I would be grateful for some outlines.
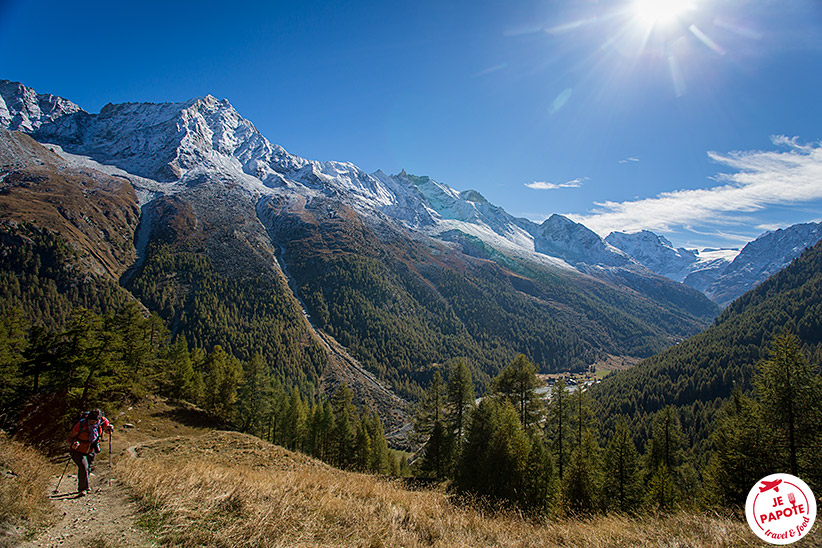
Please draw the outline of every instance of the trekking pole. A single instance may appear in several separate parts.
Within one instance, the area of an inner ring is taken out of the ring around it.
[[[108,449],[109,453],[108,455],[109,465],[109,486],[111,485],[112,473],[112,458],[111,454],[112,450],[111,448],[112,444],[112,431],[109,431],[109,445]]]
[[[58,483],[53,492],[54,495],[58,492],[60,484],[67,470],[68,466],[71,461],[71,457],[69,456],[66,462],[66,465],[58,481]]]

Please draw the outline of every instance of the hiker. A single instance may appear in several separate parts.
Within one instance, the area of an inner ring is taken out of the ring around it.
[[[109,422],[100,409],[93,409],[75,424],[68,437],[71,458],[78,467],[78,496],[83,496],[90,492],[89,485],[89,475],[91,471],[95,455],[100,452],[100,441],[104,431],[110,434],[113,430],[113,426]]]

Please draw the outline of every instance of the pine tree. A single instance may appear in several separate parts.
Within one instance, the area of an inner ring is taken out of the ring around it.
[[[330,461],[333,454],[333,446],[335,427],[335,416],[331,402],[325,401],[322,407],[322,412],[320,420],[319,429],[320,436],[318,442],[318,456],[325,461]]]
[[[554,456],[560,481],[564,479],[564,473],[571,450],[571,442],[570,438],[571,428],[571,410],[569,402],[570,395],[567,387],[562,379],[557,379],[551,390],[551,397],[549,402],[546,426],[546,434],[549,441],[549,446]]]
[[[554,475],[553,459],[545,444],[544,439],[537,435],[532,435],[530,439],[530,449],[527,460],[524,479],[525,483],[523,493],[521,498],[523,505],[527,508],[538,511],[547,509],[553,501],[556,482]]]
[[[523,504],[526,502],[526,473],[531,447],[530,441],[519,419],[519,415],[507,398],[484,398],[473,414],[457,478],[457,483],[461,489]]]
[[[572,451],[582,446],[584,433],[588,431],[595,433],[596,431],[593,424],[593,417],[587,393],[581,386],[569,396],[568,401],[571,415],[570,419],[570,428],[572,443]]]
[[[444,478],[450,469],[451,461],[452,442],[445,421],[445,387],[440,374],[437,370],[434,374],[424,397],[418,405],[415,413],[414,424],[414,431],[417,438],[423,441],[422,457],[420,466],[423,471],[437,478]]]
[[[235,406],[237,399],[237,390],[242,378],[242,369],[238,360],[224,351],[221,346],[217,345],[208,356],[204,365],[205,371],[205,409],[221,420],[227,422],[231,422],[235,414]]]
[[[284,447],[293,450],[301,449],[303,440],[305,439],[305,431],[307,416],[306,406],[302,399],[298,388],[294,387],[288,400],[287,406],[283,417],[282,430],[282,443]]]
[[[41,326],[32,326],[27,343],[22,355],[23,360],[21,364],[23,378],[31,376],[30,392],[35,393],[40,390],[43,377],[49,375],[64,359],[61,355],[63,348],[63,337],[59,334],[53,333]]]
[[[270,408],[272,401],[272,386],[269,368],[260,353],[255,353],[245,365],[243,373],[243,382],[239,394],[239,421],[241,430],[262,437],[265,422],[270,413]]]
[[[521,422],[526,430],[531,428],[538,424],[543,416],[544,408],[541,398],[537,395],[536,390],[541,384],[536,375],[536,366],[522,354],[519,354],[510,365],[503,369],[493,381],[492,386],[494,392],[507,398],[517,411]]]
[[[571,415],[571,439],[573,440],[569,463],[563,483],[563,490],[569,509],[576,513],[589,513],[596,510],[600,499],[601,477],[600,448],[597,440],[593,423],[593,418],[585,390],[579,386],[570,396],[569,400]]]
[[[203,383],[202,376],[195,370],[185,337],[179,337],[175,343],[169,348],[166,360],[168,364],[167,383],[167,392],[172,398],[195,402],[199,401],[202,396]]]
[[[15,396],[22,387],[23,383],[23,371],[24,355],[27,345],[26,331],[27,327],[21,308],[15,307],[0,315],[0,413],[7,416],[14,406]],[[0,424],[0,428],[4,425]]]
[[[671,510],[676,502],[684,495],[693,495],[685,491],[694,487],[688,484],[684,468],[684,443],[680,423],[676,409],[671,406],[667,406],[654,418],[652,436],[649,441],[645,456],[647,461],[646,470],[649,485],[648,496],[648,501],[651,506],[661,511]]]
[[[355,409],[352,403],[353,395],[351,390],[343,383],[338,388],[332,399],[332,403],[334,414],[334,453],[331,460],[340,468],[348,468],[354,465],[354,445],[356,438]]]
[[[370,468],[372,453],[372,442],[367,423],[367,419],[364,413],[361,415],[357,425],[356,432],[354,452],[354,467],[358,470],[367,472]]]
[[[390,452],[384,434],[384,430],[379,416],[374,412],[370,412],[368,418],[367,424],[372,442],[372,449],[370,457],[369,468],[372,472],[379,474],[387,475],[392,473],[395,461]]]
[[[605,477],[603,485],[603,495],[606,507],[626,513],[633,512],[637,510],[641,502],[641,471],[638,453],[626,421],[623,417],[617,424],[615,433],[605,449],[603,458]]]
[[[755,381],[756,388],[761,399],[764,419],[771,429],[771,435],[778,440],[776,448],[779,459],[794,476],[807,472],[817,475],[821,466],[818,447],[814,447],[814,435],[818,433],[819,418],[822,413],[822,392],[820,388],[820,376],[800,352],[798,340],[792,333],[786,332],[775,339],[772,344],[769,359],[762,363]],[[802,470],[808,466],[811,470]]]
[[[276,378],[272,380],[271,396],[269,406],[269,413],[267,431],[267,439],[275,444],[284,445],[283,436],[283,426],[288,405],[288,397],[280,381]]]
[[[475,396],[472,378],[464,359],[458,359],[453,363],[450,371],[447,392],[447,412],[451,433],[455,441],[455,450],[459,452],[463,444],[469,415],[475,404]]]
[[[735,506],[740,507],[744,505],[750,489],[759,479],[780,470],[772,458],[774,450],[771,436],[764,424],[762,407],[759,402],[743,395],[739,388],[735,388],[731,397],[723,406],[711,437],[715,447],[711,454],[709,465],[706,471],[704,484],[707,505],[723,507]]]

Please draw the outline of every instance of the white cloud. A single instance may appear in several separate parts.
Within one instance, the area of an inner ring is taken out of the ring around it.
[[[621,164],[631,163],[640,162],[639,158],[635,157],[630,157],[625,159],[619,160],[620,165]]]
[[[671,231],[675,228],[697,225],[724,225],[738,223],[740,214],[760,211],[766,207],[778,205],[795,205],[822,199],[822,143],[799,144],[796,138],[775,135],[772,139],[773,144],[789,149],[781,151],[740,151],[723,154],[709,151],[708,156],[714,161],[737,171],[733,173],[720,173],[712,179],[720,184],[710,188],[664,192],[654,197],[630,201],[596,203],[596,207],[590,214],[569,216],[603,236],[614,230],[635,231],[645,229],[661,232]]]
[[[538,190],[552,190],[564,188],[577,188],[581,187],[583,182],[587,180],[587,178],[577,178],[572,180],[557,184],[543,181],[535,181],[531,183],[525,183],[526,187]]]

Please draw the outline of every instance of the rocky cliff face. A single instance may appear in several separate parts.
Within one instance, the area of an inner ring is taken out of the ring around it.
[[[6,80],[0,80],[0,126],[10,130],[16,130],[30,132],[38,130],[41,126],[52,124],[65,117],[82,112],[81,108],[68,100],[49,94],[38,94],[34,90],[19,83]]]

